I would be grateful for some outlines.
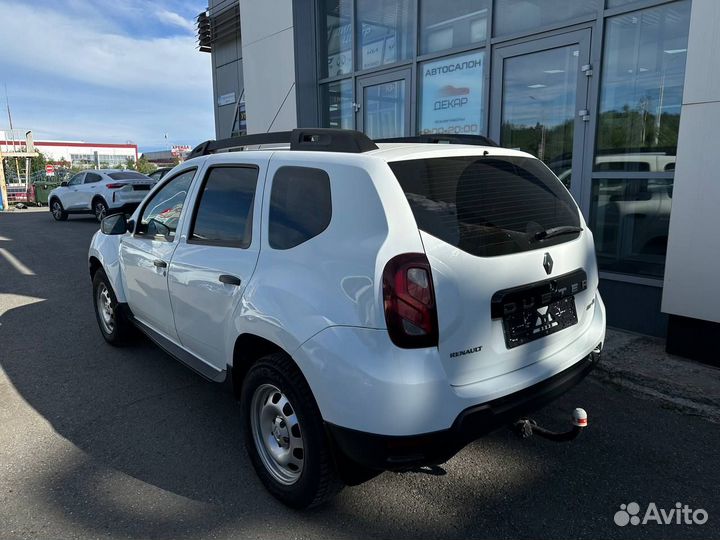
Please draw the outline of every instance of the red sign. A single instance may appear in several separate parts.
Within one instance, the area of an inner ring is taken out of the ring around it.
[[[45,169],[46,175],[49,176],[54,176],[54,166],[51,164],[46,164]]]

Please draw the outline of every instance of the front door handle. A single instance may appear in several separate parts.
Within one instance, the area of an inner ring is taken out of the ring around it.
[[[153,261],[154,266],[158,268],[165,268],[167,267],[167,263],[166,262],[162,260],[157,259]]]
[[[241,279],[235,276],[229,275],[220,275],[218,280],[222,283],[230,285],[239,286],[241,283]]]

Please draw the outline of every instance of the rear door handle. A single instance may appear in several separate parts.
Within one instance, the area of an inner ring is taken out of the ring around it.
[[[239,286],[241,283],[241,279],[235,276],[229,275],[220,275],[218,280],[222,283],[230,285]]]
[[[154,266],[158,268],[165,268],[167,267],[167,263],[166,262],[162,260],[157,259],[153,261]]]

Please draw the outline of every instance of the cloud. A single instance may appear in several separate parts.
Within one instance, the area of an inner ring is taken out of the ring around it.
[[[163,9],[155,11],[155,16],[161,21],[170,25],[174,25],[185,29],[194,34],[195,30],[195,23],[174,12]]]
[[[51,10],[42,10],[17,3],[0,2],[3,12],[13,14],[13,24],[3,27],[2,49],[4,62],[38,66],[47,73],[75,79],[79,81],[119,89],[137,88],[141,86],[171,89],[181,81],[184,91],[205,88],[211,75],[209,57],[196,51],[194,36],[179,36],[144,38],[106,32],[97,27],[88,27],[82,21]]]
[[[140,8],[150,5],[144,0],[140,4],[135,0],[115,0],[116,9],[88,9],[86,15],[77,10],[76,0],[55,0],[47,5],[41,0],[31,5],[17,1],[0,0],[0,13],[11,14],[12,24],[4,24],[0,37],[0,84],[7,82],[15,124],[36,131],[36,137],[66,138],[114,142],[124,142],[129,139],[144,145],[163,145],[162,133],[169,132],[174,142],[191,144],[211,137],[213,129],[212,77],[210,55],[197,51],[191,21],[155,2],[144,14]],[[196,5],[182,4],[182,14],[203,9],[204,0],[196,0]],[[99,0],[97,7],[106,0]]]

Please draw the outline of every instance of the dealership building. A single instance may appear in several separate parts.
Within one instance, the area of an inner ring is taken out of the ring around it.
[[[43,154],[47,162],[54,164],[67,164],[72,167],[78,167],[91,168],[97,166],[110,168],[117,167],[125,167],[129,158],[136,162],[138,155],[138,148],[136,144],[130,143],[125,144],[105,143],[91,143],[80,141],[34,141],[35,149]],[[0,151],[8,152],[25,145],[25,138],[10,137],[8,132],[0,131]]]
[[[212,54],[216,138],[304,127],[353,128],[377,138],[430,134],[485,134],[503,146],[521,149],[539,157],[562,180],[579,205],[595,237],[602,292],[610,325],[646,334],[667,337],[669,351],[717,362],[710,348],[711,335],[720,330],[720,235],[716,232],[720,218],[720,162],[715,142],[720,121],[720,73],[715,56],[720,47],[720,2],[712,0],[418,0],[211,0],[208,10],[198,17],[199,50]]]

